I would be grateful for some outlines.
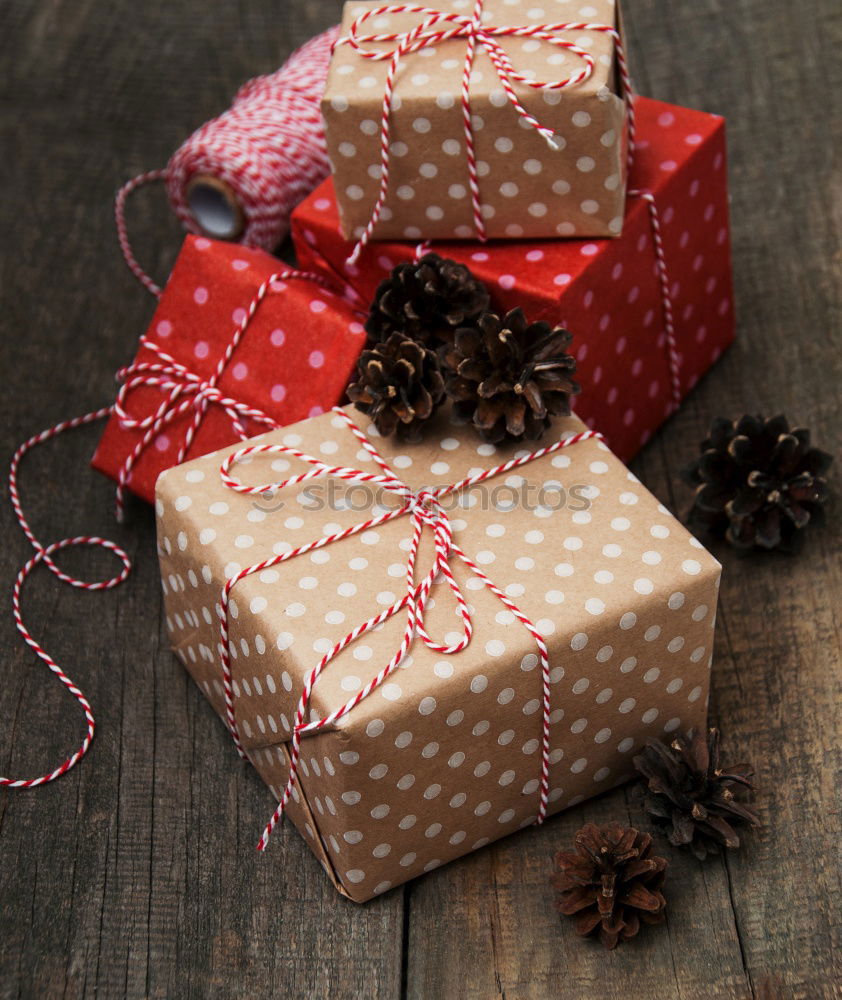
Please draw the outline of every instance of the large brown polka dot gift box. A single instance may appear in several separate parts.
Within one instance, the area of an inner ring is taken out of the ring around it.
[[[344,235],[359,239],[372,219],[386,172],[385,198],[370,235],[375,239],[584,236],[617,236],[622,229],[627,157],[627,111],[618,61],[619,17],[615,0],[592,0],[587,5],[564,0],[484,0],[479,18],[488,35],[470,31],[477,0],[432,0],[423,12],[406,11],[406,6],[351,0],[344,8],[340,39],[332,56],[322,110]],[[467,108],[461,97],[470,37],[476,42],[469,75]],[[389,54],[398,53],[396,70]],[[556,27],[570,23],[573,31]],[[389,133],[383,128],[384,109]]]
[[[542,760],[547,762],[546,803],[551,814],[629,778],[633,752],[647,739],[705,724],[720,566],[597,438],[580,441],[440,499],[444,510],[424,526],[414,579],[420,582],[435,564],[432,535],[447,519],[455,546],[446,559],[474,625],[468,646],[449,654],[430,647],[458,644],[464,633],[456,597],[441,571],[403,663],[364,698],[343,712],[397,654],[407,626],[407,607],[385,620],[385,612],[404,596],[414,528],[412,512],[286,558],[289,553],[399,508],[398,493],[451,484],[529,452],[515,446],[493,447],[437,414],[424,443],[411,446],[382,438],[350,407],[263,435],[250,444],[283,446],[234,463],[225,483],[219,470],[235,446],[164,471],[156,484],[159,550],[168,626],[175,651],[278,799],[287,785],[299,699],[306,687],[311,695],[299,725],[333,720],[304,732],[288,812],[340,892],[359,902],[535,822],[542,802]],[[223,635],[216,610],[227,584],[226,626],[230,669],[230,715],[226,708]],[[347,414],[390,469],[387,488],[362,478],[383,473],[342,414]],[[574,417],[556,420],[542,445],[581,433],[583,424]],[[309,676],[323,656],[355,634],[315,681]],[[457,556],[456,547],[498,588],[506,603]],[[310,472],[312,477],[276,490],[268,486]],[[323,473],[331,466],[357,471],[352,479]],[[235,491],[230,484],[262,487],[255,495]],[[307,464],[287,449],[310,455],[324,467]],[[380,624],[360,634],[359,626],[372,619]],[[541,649],[548,655],[545,692]],[[264,817],[253,817],[255,836]]]

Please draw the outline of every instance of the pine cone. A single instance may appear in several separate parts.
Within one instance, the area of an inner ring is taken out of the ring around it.
[[[420,261],[398,265],[377,289],[368,320],[365,325],[371,343],[383,342],[395,331],[402,333],[421,343],[435,347],[439,343],[451,340],[455,329],[460,326],[473,323],[489,304],[489,296],[485,285],[474,277],[467,267],[429,252]]]
[[[683,471],[683,478],[697,489],[688,520],[695,526],[725,537],[732,546],[745,551],[758,547],[769,549],[792,546],[796,535],[820,510],[827,498],[827,482],[823,476],[832,462],[831,456],[810,445],[810,432],[805,429],[790,429],[783,414],[769,419],[747,415],[734,422],[721,417],[713,422],[708,436],[700,445],[700,456]]]
[[[644,806],[656,824],[669,828],[668,839],[675,846],[688,846],[699,859],[704,859],[708,853],[717,853],[720,845],[736,849],[741,842],[732,825],[746,823],[756,827],[760,821],[756,813],[735,799],[731,786],[740,785],[752,790],[753,767],[744,763],[728,768],[720,764],[720,735],[716,728],[708,730],[707,738],[700,732],[676,736],[668,747],[659,740],[649,740],[642,752],[633,758],[633,764],[645,781]]]
[[[580,386],[570,378],[575,372],[575,359],[566,351],[573,336],[561,327],[552,328],[545,322],[528,323],[519,307],[501,318],[490,312],[483,313],[473,327],[462,327],[456,331],[454,343],[441,349],[447,394],[454,402],[454,415],[459,419],[471,422],[485,440],[496,443],[505,440],[538,439],[549,425],[551,416],[570,415],[570,395],[578,393]]]
[[[396,432],[403,440],[414,441],[420,439],[422,427],[444,397],[443,381],[437,356],[422,345],[398,333],[393,333],[386,341],[362,352],[358,362],[355,380],[348,386],[347,395],[357,408],[368,415],[381,434],[389,436]]]
[[[577,833],[574,844],[576,852],[558,851],[554,860],[557,869],[552,880],[559,893],[557,907],[562,914],[576,917],[576,931],[585,937],[598,930],[600,939],[606,948],[613,949],[620,942],[634,937],[639,931],[641,922],[653,924],[663,921],[666,901],[661,891],[668,860],[651,854],[652,837],[614,823],[604,827],[588,824]]]

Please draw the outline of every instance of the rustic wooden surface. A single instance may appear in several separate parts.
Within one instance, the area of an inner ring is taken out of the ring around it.
[[[737,559],[726,553],[713,679],[712,720],[723,728],[728,756],[759,765],[763,826],[739,854],[705,864],[673,855],[667,923],[612,955],[581,941],[552,913],[548,857],[586,820],[643,819],[627,790],[615,791],[361,907],[340,899],[296,834],[284,832],[261,861],[250,844],[271,803],[257,776],[238,766],[225,731],[165,647],[149,512],[137,506],[124,529],[111,522],[111,488],[85,466],[96,432],[86,429],[45,448],[26,465],[22,487],[37,530],[48,541],[75,532],[101,532],[125,544],[138,561],[130,583],[105,596],[71,592],[40,571],[25,600],[29,621],[90,696],[100,724],[93,752],[69,777],[35,792],[0,793],[0,997],[89,997],[482,998],[814,998],[840,996],[839,638],[842,579],[840,504],[800,558]],[[4,463],[22,438],[59,419],[100,406],[113,397],[112,371],[129,359],[153,306],[118,258],[110,211],[112,192],[129,173],[160,165],[192,129],[224,107],[243,78],[274,68],[291,47],[337,19],[338,0],[220,3],[111,0],[33,0],[0,6],[0,133],[1,329],[0,455]],[[723,113],[728,120],[739,341],[634,464],[646,484],[674,510],[688,501],[676,474],[714,414],[782,410],[813,428],[824,446],[842,455],[840,301],[842,192],[832,150],[841,148],[842,9],[835,0],[798,5],[786,0],[627,0],[626,13],[638,88],[655,97]],[[0,774],[37,773],[61,759],[81,729],[75,704],[20,644],[9,617],[1,620]],[[141,196],[130,215],[140,254],[163,277],[180,238],[159,191]],[[5,503],[0,514],[5,588],[29,551]]]

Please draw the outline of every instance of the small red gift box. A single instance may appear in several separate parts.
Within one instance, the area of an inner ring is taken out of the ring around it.
[[[156,478],[163,470],[258,433],[317,415],[340,402],[365,339],[362,317],[323,277],[298,273],[263,251],[188,235],[134,362],[120,373],[123,386],[91,464],[145,500],[153,502]]]
[[[574,402],[578,416],[604,433],[613,451],[624,461],[630,459],[734,338],[724,119],[720,117],[641,98],[635,101],[637,141],[629,195],[622,236],[616,239],[535,241],[495,243],[435,242],[434,251],[463,263],[488,284],[499,310],[522,306],[529,317],[563,324],[573,332],[582,393]],[[412,244],[380,243],[366,247],[356,265],[346,263],[353,245],[342,238],[330,179],[301,204],[293,215],[292,232],[301,265],[350,283],[369,302],[379,282],[395,264],[412,258],[418,249]]]

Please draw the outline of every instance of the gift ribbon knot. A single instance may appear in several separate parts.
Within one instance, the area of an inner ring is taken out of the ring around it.
[[[484,0],[475,0],[471,16],[420,5],[404,4],[388,5],[364,11],[352,24],[346,37],[340,38],[336,44],[348,44],[363,58],[376,61],[389,61],[382,106],[380,137],[380,187],[370,218],[349,259],[349,264],[355,264],[362,249],[369,242],[382,215],[388,193],[391,156],[391,115],[394,105],[394,88],[399,67],[403,57],[453,39],[466,39],[460,98],[474,228],[479,240],[486,241],[486,235],[472,122],[470,91],[472,69],[477,49],[481,48],[489,57],[508,101],[524,124],[536,130],[554,150],[559,148],[553,129],[543,124],[525,109],[514,88],[515,83],[537,90],[562,90],[581,84],[593,75],[595,59],[584,47],[562,37],[562,33],[574,31],[604,33],[613,39],[623,92],[629,111],[629,161],[633,154],[634,123],[631,82],[619,33],[612,25],[583,22],[568,22],[514,26],[496,26],[485,23]],[[516,70],[497,38],[534,38],[568,51],[582,61],[582,67],[560,81],[536,80]],[[420,22],[408,31],[360,35],[361,28],[371,17],[414,13],[421,16]],[[365,46],[396,42],[392,48],[371,49]]]
[[[538,649],[541,668],[542,709],[541,772],[536,823],[544,822],[548,809],[550,753],[550,673],[548,648],[535,623],[478,567],[457,542],[442,498],[588,439],[602,440],[602,434],[588,429],[452,483],[416,492],[397,477],[366,435],[343,409],[334,407],[335,412],[382,472],[372,473],[326,463],[287,444],[248,445],[228,455],[219,469],[223,485],[243,495],[264,496],[315,478],[329,477],[379,488],[397,497],[399,504],[365,520],[240,570],[226,580],[217,609],[220,637],[219,648],[227,723],[240,756],[245,757],[236,717],[231,661],[229,618],[230,595],[235,586],[246,577],[406,515],[410,517],[412,532],[406,560],[405,593],[388,607],[357,626],[331,647],[306,677],[296,710],[290,743],[288,782],[257,847],[262,851],[296,789],[302,735],[327,727],[350,713],[403,663],[416,637],[436,653],[452,656],[468,647],[473,633],[472,612],[450,567],[455,556],[489,589],[530,633]],[[404,609],[407,619],[399,647],[387,664],[348,701],[324,717],[310,718],[309,704],[314,686],[323,671],[345,648]],[[271,454],[289,455],[309,464],[312,469],[280,482],[248,485],[232,475],[232,468],[248,457]],[[424,623],[432,585],[440,579],[446,582],[455,600],[463,632],[455,641],[440,641],[430,636]],[[434,554],[430,568],[420,581],[417,577],[418,554],[425,529],[432,532]]]
[[[329,290],[333,290],[328,282],[317,274],[289,269],[271,274],[257,290],[210,377],[204,379],[167,353],[159,344],[147,337],[140,338],[142,346],[155,354],[157,361],[136,362],[119,370],[116,377],[122,383],[113,407],[123,429],[139,431],[142,435],[118,472],[117,505],[118,519],[122,520],[125,503],[125,494],[135,466],[144,453],[167,426],[192,412],[192,417],[178,451],[175,464],[181,464],[185,459],[209,409],[215,405],[226,415],[240,440],[248,439],[247,424],[262,430],[278,428],[278,423],[262,410],[226,395],[220,388],[219,384],[263,299],[283,281],[294,278],[310,281]],[[164,397],[153,414],[136,417],[129,412],[129,400],[133,393],[142,388],[154,388]]]

